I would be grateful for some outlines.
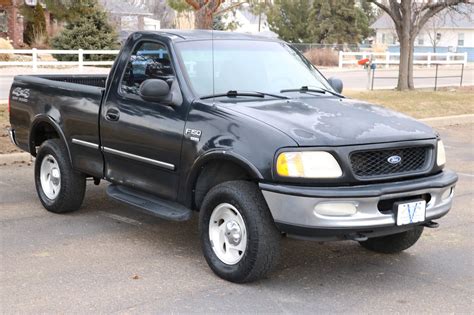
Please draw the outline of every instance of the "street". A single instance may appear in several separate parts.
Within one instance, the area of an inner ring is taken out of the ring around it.
[[[399,255],[386,255],[369,252],[351,241],[325,243],[284,239],[282,260],[278,269],[266,279],[252,284],[236,285],[220,279],[212,273],[201,254],[197,226],[197,215],[190,221],[182,223],[168,222],[141,213],[107,198],[105,192],[106,182],[97,187],[89,181],[85,201],[81,210],[72,214],[58,215],[50,213],[43,209],[35,192],[32,167],[25,164],[10,166],[0,166],[0,218],[1,240],[0,297],[1,313],[169,313],[173,312],[246,313],[383,313],[388,312],[407,313],[472,313],[474,290],[474,268],[473,218],[474,156],[473,124],[438,128],[445,143],[448,157],[448,167],[457,171],[459,176],[454,207],[448,215],[438,221],[441,226],[437,229],[426,229],[421,239],[414,247]]]
[[[342,70],[335,68],[319,69],[327,78],[334,77],[341,79],[343,81],[345,89],[363,90],[367,88],[367,74],[366,70],[360,69],[351,69],[343,68]],[[386,69],[379,65],[375,72],[374,89],[394,89],[397,84],[398,69]],[[437,87],[449,86],[456,87],[460,86],[461,65],[447,67],[445,66],[439,66],[438,73],[438,78]],[[414,82],[415,88],[434,88],[436,67],[432,66],[431,68],[414,68]],[[463,79],[463,86],[474,85],[474,72],[471,66],[464,68]],[[442,78],[444,76],[449,78]]]
[[[41,68],[36,72],[29,68],[2,68],[0,74],[0,101],[7,99],[9,94],[11,84],[12,84],[14,75],[25,74],[81,74],[108,73],[108,68],[101,68],[87,67],[82,71],[76,68],[53,69]],[[349,69],[345,68],[341,70],[337,68],[322,68],[321,71],[327,78],[334,77],[341,79],[344,84],[344,89],[350,89],[361,90],[366,89],[367,81],[367,74],[365,70],[361,69]],[[381,68],[376,71],[376,78],[374,84],[374,89],[392,89],[396,87],[397,81],[397,69],[387,69]],[[460,83],[460,78],[455,76],[460,76],[461,72],[461,66],[456,66],[446,67],[440,66],[438,76],[453,76],[449,78],[438,78],[438,87],[447,86],[452,86],[457,87]],[[429,69],[415,69],[415,77],[424,77],[422,78],[415,78],[414,82],[416,88],[429,88],[434,87],[435,66]],[[474,72],[471,66],[464,68],[463,86],[474,85]],[[391,76],[391,79],[386,78]]]

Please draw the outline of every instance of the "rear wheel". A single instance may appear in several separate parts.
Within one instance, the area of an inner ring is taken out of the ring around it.
[[[37,192],[43,206],[49,211],[56,213],[62,213],[74,211],[80,208],[84,197],[86,179],[84,174],[73,170],[68,157],[68,153],[66,148],[60,139],[52,139],[43,142],[38,151],[35,164],[35,182]]]
[[[423,226],[417,226],[410,230],[396,234],[380,237],[370,238],[365,241],[359,242],[361,246],[365,248],[375,252],[391,254],[400,252],[409,248],[415,244],[421,236],[424,228]]]
[[[280,242],[281,235],[276,228],[266,203],[258,188],[255,184],[244,181],[233,181],[220,184],[211,189],[204,199],[200,213],[200,236],[204,255],[211,269],[220,277],[226,280],[239,283],[255,281],[270,272],[278,263]]]

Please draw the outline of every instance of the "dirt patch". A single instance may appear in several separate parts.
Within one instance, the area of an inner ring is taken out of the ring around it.
[[[7,128],[10,126],[9,121],[9,115],[7,105],[3,103],[4,104],[0,103],[0,154],[19,152],[21,152],[21,150],[16,147],[16,146],[12,144],[8,135]]]

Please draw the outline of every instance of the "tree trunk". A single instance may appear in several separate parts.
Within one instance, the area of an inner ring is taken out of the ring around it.
[[[195,11],[195,28],[198,29],[212,29],[213,25],[213,13],[207,6]]]
[[[401,90],[400,91],[409,89],[408,79],[409,69],[409,61],[410,63],[409,56],[410,44],[409,35],[403,32],[399,35],[400,45],[400,55],[399,68],[398,81],[397,90]]]
[[[400,46],[400,60],[399,69],[398,84],[397,89],[401,91],[410,89],[409,83],[410,63],[410,52],[413,47],[411,44],[411,29],[412,25],[411,20],[411,0],[402,0],[400,6],[401,4],[402,18],[399,27],[397,27],[397,33],[399,38]]]
[[[414,89],[414,71],[413,67],[414,59],[414,44],[415,36],[411,36],[410,40],[409,41],[410,46],[409,49],[409,55],[408,74],[408,88],[410,89]]]

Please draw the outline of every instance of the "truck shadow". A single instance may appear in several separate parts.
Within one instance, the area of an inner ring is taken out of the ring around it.
[[[267,278],[246,286],[254,287],[269,286],[284,282],[286,286],[302,289],[313,290],[329,287],[333,289],[352,287],[356,291],[358,286],[373,285],[377,283],[381,286],[385,286],[391,281],[399,281],[404,275],[422,272],[424,267],[418,260],[415,254],[417,250],[416,246],[407,252],[395,255],[388,255],[373,253],[361,247],[357,242],[351,241],[329,242],[304,241],[283,237],[281,259],[279,265]],[[199,240],[198,217],[196,213],[191,220],[184,222],[170,222],[146,214],[107,198],[104,191],[105,185],[98,187],[88,187],[87,197],[82,210],[72,215],[77,216],[92,214],[107,217],[116,223],[119,229],[124,231],[115,234],[118,239],[122,238],[126,239],[135,238],[140,245],[144,247],[141,251],[152,253],[167,252],[168,259],[175,259],[176,265],[206,278],[210,283],[218,282],[222,285],[222,280],[215,276],[208,267],[202,254]],[[228,285],[232,285],[224,281]]]

